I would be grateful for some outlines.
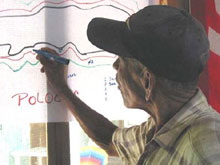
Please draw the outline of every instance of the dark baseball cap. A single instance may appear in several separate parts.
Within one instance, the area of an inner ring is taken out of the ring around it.
[[[88,38],[91,43],[104,50],[115,54],[119,56],[133,58],[138,60],[156,75],[171,80],[181,82],[190,82],[198,79],[209,57],[209,42],[204,28],[197,20],[184,10],[175,8],[170,6],[157,5],[153,6],[148,6],[132,15],[125,21],[120,21],[103,18],[95,18],[89,23],[87,31]]]

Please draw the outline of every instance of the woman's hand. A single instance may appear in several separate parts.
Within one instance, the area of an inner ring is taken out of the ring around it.
[[[66,79],[67,81],[67,66],[64,65],[54,60],[49,59],[43,56],[38,54],[36,57],[36,59],[40,61],[40,62],[43,66],[42,65],[41,72],[43,73],[45,72],[49,83],[55,91],[59,93],[58,94],[62,91],[63,88],[67,86]],[[46,48],[41,48],[41,50],[46,51],[55,55],[59,56],[57,52],[55,50],[45,47]]]

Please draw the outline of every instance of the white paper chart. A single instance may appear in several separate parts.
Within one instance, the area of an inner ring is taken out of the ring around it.
[[[0,110],[0,122],[8,121],[49,122],[69,121],[73,119],[72,115],[68,112],[58,96],[47,86],[46,78],[44,74],[40,73],[41,64],[35,59],[36,55],[32,50],[47,47],[54,49],[63,56],[70,59],[70,63],[68,67],[68,83],[74,93],[91,107],[106,116],[112,119],[121,119],[134,110],[128,110],[124,107],[122,98],[117,86],[115,79],[115,72],[111,64],[116,60],[117,56],[110,54],[95,47],[88,41],[86,33],[88,22],[95,17],[105,17],[120,20],[124,20],[135,12],[147,5],[148,1],[138,0],[49,0],[45,1],[41,0],[0,0],[0,74],[1,78],[0,85],[1,89]]]

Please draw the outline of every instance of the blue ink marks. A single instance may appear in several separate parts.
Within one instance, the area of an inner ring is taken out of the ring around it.
[[[69,74],[67,78],[71,78],[76,77],[76,73],[71,73],[73,74]]]
[[[94,62],[91,58],[88,62],[88,65],[94,64]]]

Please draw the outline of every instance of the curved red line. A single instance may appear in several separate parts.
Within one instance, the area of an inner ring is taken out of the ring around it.
[[[24,9],[20,9],[16,8],[14,9],[10,9],[0,10],[0,12],[15,11],[15,10],[18,11],[22,11],[31,12],[35,9],[41,5],[45,3],[55,4],[56,5],[71,1],[77,4],[93,4],[98,3],[106,0],[102,0],[91,2],[83,2],[85,3],[74,1],[76,0],[64,0],[66,1],[57,2],[45,1],[41,2],[30,10]]]
[[[114,58],[118,57],[116,55],[114,56],[93,56],[83,59],[79,56],[78,55],[75,50],[71,47],[69,47],[61,54],[60,55],[60,56],[64,56],[64,54],[66,54],[69,50],[73,51],[74,55],[81,61],[85,61],[88,60],[92,58]],[[29,54],[36,55],[36,53],[31,52],[33,51],[29,51],[25,53],[24,52],[23,56],[18,59],[16,59],[10,58],[13,56],[4,56],[0,57],[0,59],[5,59],[13,61],[18,61],[24,58],[25,55]]]
[[[16,8],[14,9],[10,9],[0,10],[0,12],[15,11],[20,11],[31,12],[38,7],[43,4],[48,3],[57,5],[67,2],[73,2],[77,4],[81,4],[85,5],[98,3],[106,0],[100,0],[92,2],[85,2],[81,3],[83,2],[78,2],[74,0],[65,0],[60,2],[43,1],[41,2],[37,5],[31,9],[30,10],[24,9],[20,9]],[[134,10],[131,9],[115,0],[109,0],[116,3],[126,8],[134,13]]]
[[[114,56],[93,56],[83,59],[79,56],[78,55],[72,47],[68,47],[66,51],[63,51],[65,52],[59,55],[63,56],[66,52],[67,54],[67,51],[72,50],[75,55],[80,61],[84,61],[88,60],[92,58],[114,58],[118,57],[116,55]]]
[[[7,59],[13,61],[18,61],[22,59],[22,57],[23,59],[25,55],[31,53],[33,55],[37,54],[32,52],[33,51],[29,51],[25,53],[24,52],[23,56],[18,59],[12,59],[11,56],[4,56],[0,57],[0,59]]]
[[[126,8],[134,13],[136,12],[132,9],[126,6],[115,0],[110,0]]]

